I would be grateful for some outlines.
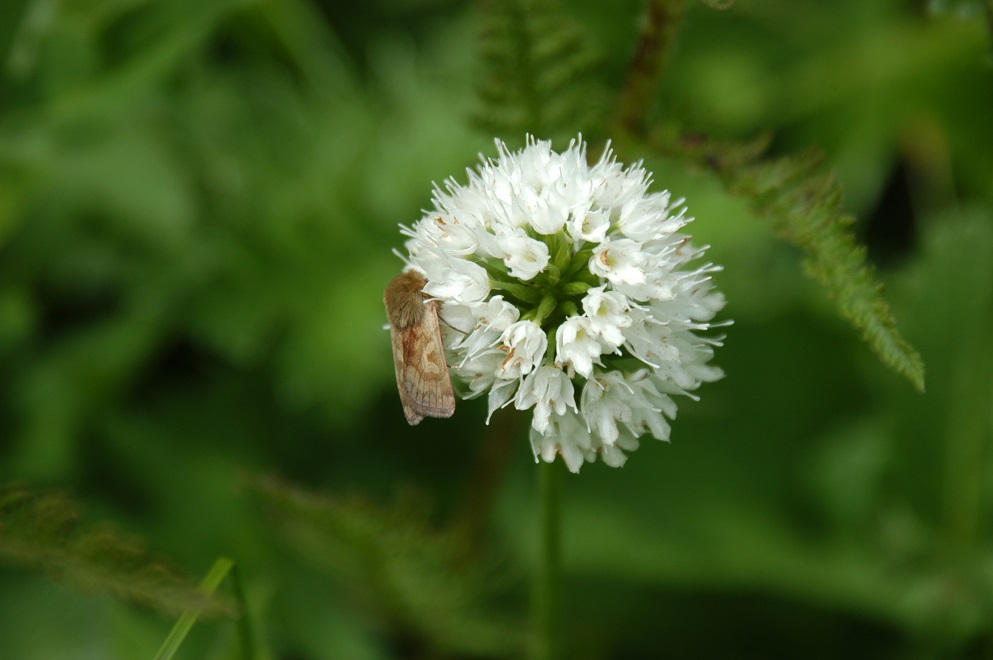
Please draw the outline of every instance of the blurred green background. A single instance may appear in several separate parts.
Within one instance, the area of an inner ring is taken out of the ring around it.
[[[455,418],[406,427],[395,389],[381,290],[400,269],[398,223],[411,224],[430,203],[431,185],[494,153],[492,135],[472,127],[480,69],[480,7],[451,0],[298,1],[194,0],[4,0],[0,18],[0,480],[69,491],[85,508],[85,522],[124,529],[195,577],[222,554],[238,562],[261,647],[278,659],[442,657],[470,654],[471,645],[432,641],[431,625],[396,624],[421,618],[446,626],[444,606],[398,617],[387,600],[350,583],[340,563],[308,560],[244,484],[263,474],[336,498],[355,497],[443,530],[460,515],[493,432],[480,402],[461,403]],[[687,198],[695,235],[724,270],[716,278],[734,323],[716,360],[728,376],[681,403],[670,445],[646,441],[621,470],[594,463],[565,478],[562,618],[568,657],[989,657],[993,650],[993,73],[989,7],[980,1],[753,0],[720,13],[690,1],[665,77],[656,117],[690,131],[743,140],[771,130],[777,155],[819,147],[838,176],[903,335],[921,352],[928,369],[924,395],[879,363],[800,268],[798,252],[779,241],[712,177],[676,159],[620,152],[622,160],[645,158],[657,186]],[[173,620],[99,595],[74,592],[12,565],[0,570],[0,658],[135,658],[152,656]],[[534,463],[524,436],[514,443],[491,506],[476,510],[493,595],[476,603],[487,626],[503,615],[509,630],[526,619],[527,578],[535,556]],[[609,105],[631,58],[644,2],[583,0],[561,6],[599,55],[597,105]],[[223,620],[198,624],[179,657],[233,657],[233,625]],[[479,656],[515,655],[497,642]]]

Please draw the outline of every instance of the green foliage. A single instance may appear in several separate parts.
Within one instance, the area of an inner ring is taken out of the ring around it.
[[[278,399],[289,408],[316,405],[331,417],[360,404],[379,383],[375,366],[387,367],[388,357],[379,354],[382,311],[379,278],[397,265],[384,247],[401,215],[388,194],[376,195],[377,215],[364,206],[370,177],[380,174],[380,164],[366,160],[372,128],[355,129],[368,109],[346,104],[348,83],[329,42],[302,3],[244,9],[240,3],[119,3],[82,19],[70,10],[39,44],[25,44],[24,71],[7,81],[10,102],[0,122],[0,170],[5,174],[0,201],[0,242],[8,250],[0,265],[0,300],[6,312],[0,322],[0,367],[12,394],[5,403],[11,424],[4,437],[15,449],[5,466],[16,477],[62,478],[70,468],[73,442],[127,407],[126,395],[161,365],[194,354],[223,370],[271,370]],[[73,81],[57,79],[37,90],[27,83],[65,72],[42,55],[49,50],[60,52],[79,49]],[[283,50],[282,29],[307,30],[311,51]],[[340,326],[340,311],[358,313],[367,332],[344,336]],[[228,48],[228,58],[210,57],[207,35]],[[112,67],[102,65],[104,51],[122,52]],[[254,49],[269,49],[274,60],[255,60]]]
[[[479,50],[484,66],[483,78],[479,86],[479,105],[474,118],[476,124],[486,131],[513,141],[528,133],[544,138],[573,136],[591,126],[606,109],[602,104],[603,94],[590,77],[598,61],[590,39],[576,23],[565,16],[552,0],[482,0],[482,29]]]
[[[752,0],[715,13],[716,2],[653,2],[683,11],[659,14],[663,66],[647,66],[632,109],[645,134],[603,128],[628,84],[646,2],[488,2],[478,14],[439,0],[384,2],[12,1],[0,13],[0,481],[56,484],[82,496],[90,511],[147,541],[82,524],[71,501],[27,488],[6,488],[0,497],[0,654],[26,658],[149,657],[169,633],[164,613],[209,611],[218,604],[143,547],[158,549],[188,571],[224,555],[237,561],[260,633],[276,657],[381,659],[412,651],[424,656],[515,655],[529,643],[520,613],[536,558],[534,464],[526,440],[507,436],[508,465],[480,477],[467,467],[497,444],[480,432],[485,411],[466,401],[451,421],[406,428],[397,403],[380,295],[399,267],[397,223],[411,223],[429,202],[430,182],[460,172],[494,138],[610,136],[622,158],[653,157],[654,187],[687,199],[694,236],[710,245],[735,324],[716,361],[729,376],[680,409],[671,444],[646,443],[621,471],[594,465],[564,482],[562,610],[567,657],[724,657],[730,653],[758,657],[977,657],[990,647],[993,613],[990,579],[993,304],[993,150],[989,149],[989,30],[972,3]],[[813,310],[791,246],[877,353],[918,385],[924,378],[910,340],[929,365],[924,397],[878,368],[855,337]],[[472,556],[415,503],[375,504],[411,481],[437,505],[439,519],[459,511],[472,518],[478,547],[496,548],[500,571]],[[233,646],[234,626],[192,628],[179,653],[201,658]],[[323,499],[287,484],[261,480],[250,498],[234,486],[238,470],[279,474],[341,494]],[[687,135],[746,136],[773,133],[777,142],[723,143]],[[875,275],[851,235],[867,234]],[[474,102],[483,135],[463,126]],[[62,583],[115,598],[80,597]]]
[[[20,485],[0,488],[0,556],[7,562],[40,572],[71,587],[107,595],[174,615],[187,611],[213,616],[233,614],[233,604],[199,588],[167,563],[150,555],[140,542],[107,528],[85,528],[81,526],[79,513],[73,502],[61,494],[31,492]]]
[[[698,139],[686,140],[675,150],[716,174],[730,193],[744,198],[754,213],[767,221],[780,237],[804,251],[806,272],[828,290],[842,313],[860,332],[862,338],[885,364],[908,379],[918,391],[924,392],[924,364],[919,354],[901,336],[871,267],[867,264],[865,247],[859,244],[853,233],[854,217],[842,208],[842,194],[835,175],[822,169],[822,158],[813,153],[769,159],[759,158],[766,140],[762,138],[750,144],[739,145],[706,143]]]
[[[395,638],[415,644],[428,653],[467,655],[506,655],[521,651],[524,640],[521,623],[496,610],[486,602],[493,597],[490,587],[497,576],[466,557],[458,534],[430,530],[423,511],[402,500],[387,509],[355,496],[342,499],[318,496],[270,479],[253,481],[250,488],[261,498],[280,532],[296,551],[337,580],[345,582],[358,599],[380,619]]]
[[[932,399],[905,408],[895,423],[897,437],[914,437],[924,428],[942,450],[937,456],[933,446],[927,454],[934,465],[929,469],[919,451],[900,457],[901,483],[909,483],[938,468],[938,476],[925,481],[929,488],[919,496],[934,504],[924,508],[941,536],[941,543],[951,551],[973,557],[974,551],[987,545],[990,518],[989,485],[990,402],[993,398],[993,319],[993,216],[988,209],[971,208],[936,218],[923,237],[919,259],[892,286],[913,293],[915,303],[904,313],[909,327],[914,328],[919,346],[933,368],[931,380],[944,384],[937,401]],[[949,341],[949,320],[954,318],[954,341]]]
[[[679,149],[663,146],[663,151],[680,154],[713,169],[730,193],[745,198],[755,214],[766,219],[782,238],[806,252],[805,271],[828,290],[843,316],[859,330],[862,338],[886,365],[905,377],[920,391],[924,391],[924,365],[918,353],[902,338],[865,255],[851,230],[855,218],[843,209],[841,192],[833,174],[822,172],[821,159],[811,154],[760,161],[754,147],[764,139],[743,147],[729,144],[681,144]],[[551,6],[542,0],[518,2],[485,3],[484,24],[488,28],[482,48],[488,74],[480,93],[482,107],[490,109],[478,116],[500,118],[480,123],[497,134],[519,135],[524,132],[558,135],[561,127],[583,125],[573,114],[588,105],[577,94],[592,95],[570,81],[581,78],[588,38],[570,30],[569,23],[554,20]],[[653,2],[619,102],[618,130],[640,132],[651,107],[682,16],[681,2]],[[729,6],[709,5],[711,9],[724,10]]]
[[[732,192],[748,197],[755,212],[770,221],[773,228],[786,240],[804,250],[806,271],[826,288],[839,306],[841,313],[860,331],[861,335],[883,362],[905,377],[920,391],[924,392],[924,366],[920,356],[900,335],[888,306],[882,295],[882,287],[867,264],[865,248],[858,244],[852,230],[855,218],[841,208],[842,196],[834,174],[820,172],[820,158],[802,156],[782,158],[750,168],[737,169],[733,178],[725,179]]]
[[[725,11],[730,9],[734,6],[735,0],[698,0],[704,5],[711,9],[718,11]]]

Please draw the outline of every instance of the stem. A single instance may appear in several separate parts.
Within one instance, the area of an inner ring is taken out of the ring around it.
[[[537,470],[539,545],[538,561],[533,586],[533,622],[536,634],[534,656],[536,660],[554,660],[559,657],[558,620],[558,590],[561,540],[560,493],[559,465],[540,461]]]
[[[665,64],[682,21],[683,9],[683,0],[653,0],[648,7],[642,31],[621,93],[616,112],[615,121],[617,132],[638,136],[645,132],[653,102],[660,86]]]

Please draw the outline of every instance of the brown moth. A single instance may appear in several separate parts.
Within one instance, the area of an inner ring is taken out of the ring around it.
[[[409,424],[416,425],[425,417],[450,417],[454,414],[455,400],[443,348],[437,301],[428,300],[422,289],[427,282],[420,273],[410,270],[395,277],[385,289],[384,300],[390,327],[397,385],[404,413]]]

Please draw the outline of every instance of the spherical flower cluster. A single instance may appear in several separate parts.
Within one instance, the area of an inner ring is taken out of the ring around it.
[[[552,151],[550,142],[529,138],[525,148],[513,153],[498,139],[498,156],[469,171],[467,186],[450,179],[433,193],[434,207],[410,228],[404,228],[409,265],[426,275],[425,294],[441,302],[446,349],[453,374],[465,383],[465,398],[487,395],[490,414],[507,405],[533,412],[530,437],[535,457],[551,462],[559,454],[573,473],[598,456],[610,466],[621,466],[644,434],[668,441],[676,407],[671,395],[689,393],[702,383],[722,378],[722,370],[707,364],[720,341],[697,334],[709,329],[725,298],[711,286],[714,264],[690,265],[703,254],[681,230],[690,221],[681,200],[672,201],[668,192],[649,192],[650,176],[639,163],[626,168],[617,163],[608,147],[595,165],[587,162],[585,142],[574,140],[563,154]]]

